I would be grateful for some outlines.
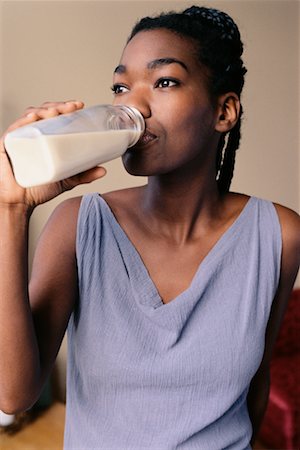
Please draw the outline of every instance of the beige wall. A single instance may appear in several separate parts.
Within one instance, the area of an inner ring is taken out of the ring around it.
[[[121,50],[131,27],[138,17],[165,9],[178,9],[193,2],[153,1],[10,1],[1,1],[2,22],[1,73],[2,78],[1,121],[0,128],[3,129],[29,105],[38,105],[46,100],[76,98],[83,99],[87,105],[110,102],[111,98],[110,88],[112,70],[118,62]],[[245,61],[249,70],[243,99],[245,114],[242,145],[238,157],[233,189],[268,198],[299,210],[300,205],[299,188],[299,28],[299,2],[286,0],[280,1],[231,1],[205,1],[205,4],[223,8],[233,15],[240,27],[245,43]],[[106,179],[87,188],[102,191],[142,182],[127,175],[119,162],[109,163],[111,169]],[[35,216],[36,230],[56,201],[41,209]],[[67,195],[75,195],[87,190],[80,188]]]
[[[300,211],[299,174],[299,3],[295,1],[251,0],[190,2],[154,1],[1,1],[1,93],[0,126],[2,130],[29,105],[37,105],[48,100],[83,99],[87,105],[110,102],[111,98],[110,88],[112,70],[117,65],[121,50],[129,31],[138,17],[163,10],[178,9],[194,3],[223,8],[234,17],[239,25],[245,44],[245,63],[249,70],[243,98],[245,114],[242,143],[238,156],[233,189],[273,200]],[[101,192],[145,182],[142,178],[136,179],[126,174],[118,160],[108,164],[109,171],[106,178],[87,187],[81,187],[39,208],[34,214],[31,226],[31,254],[41,228],[55,205],[63,198],[92,190]]]

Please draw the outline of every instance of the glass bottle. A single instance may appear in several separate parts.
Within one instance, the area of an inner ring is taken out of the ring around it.
[[[144,120],[140,112],[135,108],[123,105],[98,105],[50,118],[37,121],[19,128],[7,134],[4,142],[5,148],[10,158],[16,181],[23,187],[27,187],[50,183],[64,179],[121,156],[126,150],[137,142],[143,133],[145,128]]]

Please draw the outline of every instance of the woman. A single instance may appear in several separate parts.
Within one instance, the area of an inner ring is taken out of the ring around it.
[[[97,449],[248,449],[255,438],[266,404],[269,386],[269,366],[272,349],[296,275],[299,262],[299,218],[295,213],[279,205],[229,191],[234,166],[235,152],[239,144],[241,111],[240,98],[245,72],[241,58],[243,48],[237,27],[230,17],[214,9],[191,7],[181,13],[170,13],[151,19],[142,19],[134,28],[114,73],[114,103],[137,107],[145,118],[146,132],[136,145],[124,154],[123,163],[129,174],[149,176],[146,186],[67,200],[54,211],[43,232],[36,251],[29,288],[27,277],[27,234],[30,215],[36,206],[81,183],[89,182],[105,175],[105,168],[96,168],[59,183],[25,190],[16,185],[3,144],[1,154],[1,309],[0,346],[1,358],[0,409],[10,413],[28,408],[37,398],[52,367],[67,326],[69,341],[65,449]],[[10,129],[44,118],[82,108],[82,102],[46,103],[40,108],[30,108]]]

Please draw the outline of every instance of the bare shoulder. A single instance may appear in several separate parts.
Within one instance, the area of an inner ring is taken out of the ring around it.
[[[29,288],[30,302],[34,320],[41,359],[43,363],[43,371],[45,377],[50,371],[62,340],[72,311],[78,295],[78,284],[75,251],[77,220],[81,197],[76,197],[61,202],[52,213],[42,232],[35,252]]]
[[[278,204],[274,204],[278,215],[282,234],[282,245],[281,268],[278,288],[273,302],[268,329],[266,342],[270,341],[273,344],[269,344],[269,359],[271,356],[271,349],[274,344],[285,311],[287,307],[291,292],[294,286],[295,280],[298,272],[300,260],[300,219],[298,214],[294,211],[288,208]]]
[[[300,216],[294,211],[286,207],[276,203],[274,203],[279,219],[281,227],[282,233],[283,243],[287,245],[295,245],[299,251],[300,241]]]
[[[274,204],[277,212],[281,227],[282,235],[282,257],[281,278],[282,282],[286,282],[288,283],[295,279],[299,267],[300,255],[300,217],[296,212],[288,208],[278,204]]]
[[[76,234],[78,213],[81,201],[81,197],[75,197],[63,201],[54,209],[49,218],[40,235],[35,253],[34,261],[40,261],[40,258],[47,254],[47,262],[49,259],[49,255],[57,255],[60,253],[61,257],[59,259],[61,262],[61,258],[68,253],[71,257],[75,252]],[[37,267],[35,263],[33,267]]]
[[[54,210],[52,214],[54,217],[58,216],[61,218],[63,217],[68,220],[77,220],[78,213],[80,206],[82,198],[82,196],[77,196],[79,197],[73,197],[65,200],[60,203]]]
[[[65,312],[62,316],[69,314],[74,300],[77,286],[76,271],[76,260],[75,256],[76,248],[76,239],[77,219],[81,198],[77,197],[63,201],[54,209],[43,230],[40,237],[34,254],[30,284],[30,302],[34,313],[46,304],[53,309],[53,317],[57,317],[57,312],[65,307]]]
[[[264,358],[254,380],[265,379],[267,373],[268,373],[273,350],[288,303],[295,281],[299,267],[300,257],[300,219],[298,214],[294,211],[288,208],[278,204],[274,204],[277,212],[281,228],[282,236],[282,251],[280,277],[275,297],[273,301],[266,333]]]
[[[74,197],[63,201],[55,208],[50,216],[46,225],[45,230],[53,229],[53,231],[57,236],[66,234],[70,234],[70,232],[76,230],[78,214],[81,202],[82,197]]]

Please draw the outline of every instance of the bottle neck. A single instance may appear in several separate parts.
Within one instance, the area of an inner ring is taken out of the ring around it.
[[[126,112],[126,113],[130,119],[133,125],[132,130],[136,132],[132,134],[132,138],[130,142],[129,143],[128,147],[131,147],[136,144],[136,143],[140,138],[144,132],[145,130],[145,122],[143,117],[139,110],[133,107],[131,107],[124,105],[120,105],[121,109]]]

